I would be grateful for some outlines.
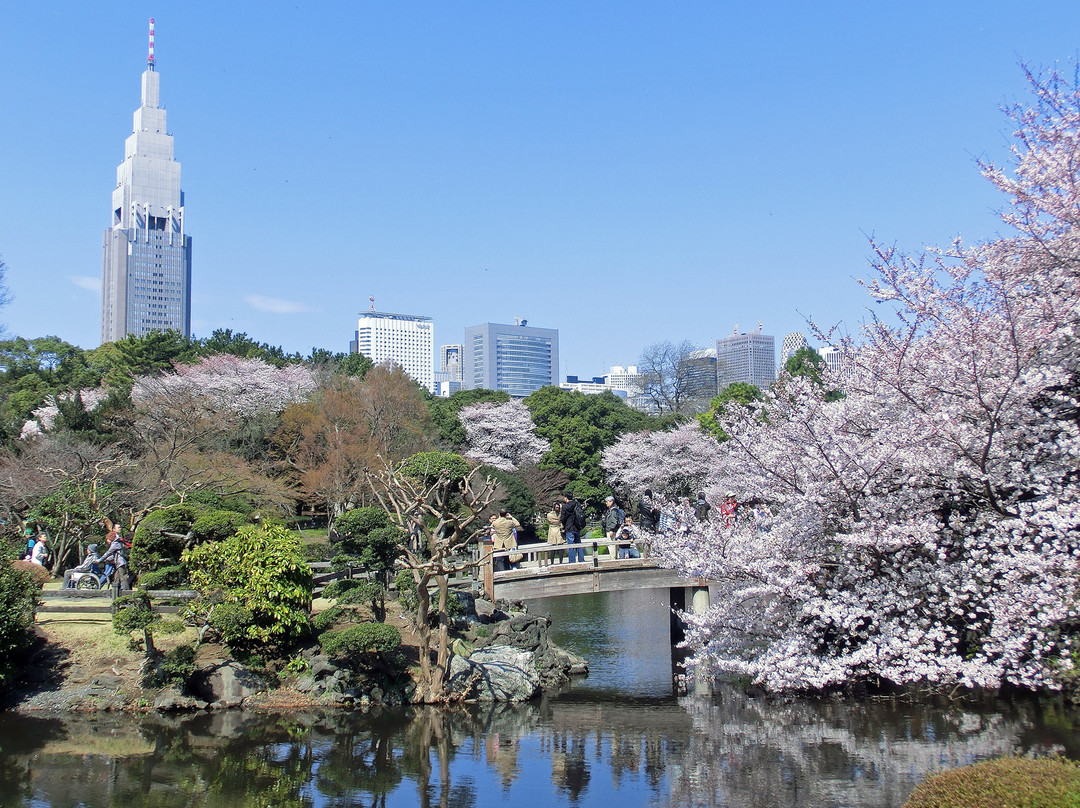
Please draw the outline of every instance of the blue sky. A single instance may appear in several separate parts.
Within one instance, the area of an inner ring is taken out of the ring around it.
[[[18,3],[4,0],[0,17],[0,248],[14,300],[0,314],[9,334],[54,334],[87,348],[99,344],[101,235],[145,65],[147,18],[154,16],[161,91],[182,172],[193,251],[193,331],[197,337],[227,327],[305,354],[314,346],[346,351],[358,314],[373,295],[380,310],[433,316],[436,345],[460,341],[466,325],[524,317],[533,325],[559,328],[563,373],[597,375],[608,365],[633,363],[650,342],[688,339],[700,345],[761,322],[777,339],[813,320],[856,332],[870,302],[853,279],[866,276],[869,234],[909,251],[954,238],[982,241],[1000,230],[993,212],[1004,203],[974,167],[974,157],[1006,158],[1011,129],[998,107],[1026,97],[1020,63],[1071,70],[1080,47],[1080,3],[1051,0],[1032,6],[1001,2],[504,2]]]

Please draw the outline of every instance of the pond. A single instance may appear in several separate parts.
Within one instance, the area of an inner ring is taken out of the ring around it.
[[[666,602],[638,593],[585,596],[545,602],[542,610],[554,614],[563,643],[590,657],[593,673],[566,692],[528,704],[478,708],[284,713],[269,715],[233,711],[182,717],[110,715],[42,718],[0,714],[0,806],[161,806],[516,806],[723,806],[774,808],[817,806],[900,807],[925,773],[1004,754],[1060,752],[1080,758],[1076,714],[1034,699],[981,705],[920,705],[885,701],[753,699],[732,688],[722,688],[711,697],[677,697],[672,692]]]

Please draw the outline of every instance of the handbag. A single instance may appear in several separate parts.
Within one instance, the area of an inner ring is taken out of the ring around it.
[[[509,563],[514,564],[519,563],[523,558],[523,554],[520,552],[510,553],[508,557]],[[516,528],[512,530],[512,536],[513,546],[516,550],[518,546],[517,541],[517,530]]]

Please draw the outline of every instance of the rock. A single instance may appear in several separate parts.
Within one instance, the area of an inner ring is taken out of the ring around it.
[[[317,681],[312,675],[305,675],[299,679],[295,686],[295,690],[301,693],[310,693],[315,688]]]
[[[207,702],[187,696],[174,688],[170,688],[160,692],[153,704],[153,710],[160,712],[173,712],[206,709]]]
[[[370,695],[371,700],[378,702],[383,700],[384,696],[384,693],[382,689],[378,687],[371,688]]]
[[[501,701],[518,702],[530,700],[539,690],[540,678],[534,653],[505,646],[492,646],[475,651],[467,658],[456,656],[451,658],[449,685],[451,692],[460,693],[468,701],[492,702]]]
[[[310,673],[313,677],[318,678],[335,673],[339,668],[331,662],[327,656],[323,655],[315,655],[310,660]]]
[[[265,689],[265,684],[258,675],[235,662],[231,662],[221,665],[204,668],[196,672],[192,678],[190,688],[195,695],[218,707],[227,707],[238,706],[246,699]]]

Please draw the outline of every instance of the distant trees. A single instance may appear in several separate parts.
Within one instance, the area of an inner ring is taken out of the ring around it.
[[[601,452],[625,434],[660,427],[664,422],[632,408],[613,394],[588,395],[555,387],[543,387],[523,400],[531,413],[538,436],[550,442],[551,447],[540,462],[541,469],[562,470],[569,478],[568,487],[582,500],[600,504],[609,490],[604,482],[600,462]]]
[[[397,365],[372,367],[362,378],[336,374],[309,401],[286,408],[274,440],[288,463],[296,472],[301,489],[310,497],[322,502],[331,518],[341,515],[350,505],[364,504],[370,496],[366,483],[368,474],[385,462],[398,460],[414,452],[431,446],[432,428],[423,392]]]
[[[521,401],[511,401],[503,403],[484,402],[466,407],[460,411],[459,416],[466,435],[466,456],[482,464],[486,464],[505,471],[513,471],[522,466],[536,465],[551,447],[550,442],[538,436],[529,411]]]
[[[728,414],[729,405],[734,404],[748,406],[764,398],[763,392],[755,385],[742,382],[736,382],[726,386],[722,391],[710,401],[708,409],[696,417],[703,430],[710,434],[719,441],[728,440],[728,436],[720,426],[720,420]]]
[[[640,395],[651,403],[653,410],[659,415],[688,415],[703,410],[706,403],[716,392],[716,380],[715,365],[711,366],[693,357],[695,348],[691,342],[684,340],[678,343],[667,341],[655,343],[646,347],[638,358],[638,371],[641,377]]]

